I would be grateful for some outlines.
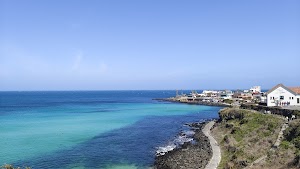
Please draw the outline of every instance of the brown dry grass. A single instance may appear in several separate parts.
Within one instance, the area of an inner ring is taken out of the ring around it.
[[[212,133],[220,145],[221,147],[222,159],[220,164],[218,168],[243,168],[247,166],[260,157],[268,154],[272,146],[276,140],[279,132],[284,121],[281,117],[276,116],[272,115],[266,115],[254,111],[229,108],[222,110],[219,114],[222,120],[221,122],[216,124],[216,127],[212,131]],[[275,156],[269,156],[261,165],[255,167],[267,168],[272,166],[272,158]]]
[[[269,151],[267,155],[268,155],[266,159],[260,163],[250,168],[253,169],[294,169],[299,168],[293,164],[293,163],[295,156],[294,151],[295,153],[295,149],[292,148],[286,149],[279,147],[275,152]]]

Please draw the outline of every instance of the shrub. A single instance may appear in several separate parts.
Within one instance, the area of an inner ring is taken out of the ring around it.
[[[295,146],[295,147],[300,149],[300,137],[299,136],[294,139],[292,140],[294,141],[292,141]]]
[[[285,149],[287,145],[293,143],[296,148],[297,148],[296,150],[295,157],[292,163],[292,165],[297,166],[299,169],[300,167],[300,150],[299,152],[300,146],[300,119],[295,119],[297,120],[293,120],[289,125],[289,126],[284,132],[285,141],[282,142],[281,147],[282,145]],[[284,145],[285,143],[286,145]]]
[[[228,104],[232,104],[233,102],[233,100],[228,99],[224,99],[223,102]]]
[[[227,135],[225,135],[223,139],[224,142],[228,144],[230,141],[229,140],[229,136]]]
[[[234,127],[234,125],[229,123],[226,123],[225,127],[228,128],[229,128],[229,129]]]
[[[241,132],[241,131],[240,127],[235,126],[235,128],[234,126],[231,132],[231,134],[236,134]]]
[[[226,121],[236,119],[242,120],[245,116],[245,110],[237,109],[221,109],[223,110],[219,111],[219,115],[222,122],[223,120]]]
[[[244,124],[248,123],[248,119],[242,119],[240,122],[241,125]]]
[[[273,132],[275,129],[276,128],[276,124],[272,122],[271,122],[269,123],[268,124],[268,128],[267,126],[268,130],[269,130]]]
[[[300,148],[300,120],[298,119],[290,123],[289,129],[288,127],[284,132],[284,135],[286,140],[291,142],[296,145],[295,146],[295,147]]]
[[[290,147],[290,143],[287,141],[282,141],[280,145],[282,148],[287,149]]]
[[[300,152],[298,149],[297,152],[294,154],[296,155],[293,161],[293,165],[298,167],[299,169],[300,167]]]
[[[299,131],[300,123],[300,119],[295,119],[297,120],[293,120],[289,125],[289,128],[285,131],[294,132],[298,137],[300,134],[300,129]]]

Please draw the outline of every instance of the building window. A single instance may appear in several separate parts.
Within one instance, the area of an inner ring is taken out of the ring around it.
[[[289,97],[289,100],[291,100],[291,97]]]
[[[297,98],[297,102],[299,105],[300,101],[300,98]]]
[[[272,97],[270,97],[270,100],[272,100]]]
[[[292,101],[294,99],[292,96]]]
[[[284,96],[280,96],[280,100],[284,100]]]

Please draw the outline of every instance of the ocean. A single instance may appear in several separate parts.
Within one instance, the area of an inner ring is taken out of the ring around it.
[[[156,151],[158,147],[166,145],[174,140],[180,131],[186,130],[185,124],[189,122],[195,122],[218,117],[219,107],[215,107],[163,102],[152,100],[154,98],[163,98],[175,95],[175,91],[46,91],[30,92],[0,92],[0,166],[7,163],[22,167],[28,166],[34,169],[73,168],[80,169],[86,168],[90,169],[97,168],[113,169],[118,168],[124,169],[129,168],[148,168],[152,166],[154,161]]]

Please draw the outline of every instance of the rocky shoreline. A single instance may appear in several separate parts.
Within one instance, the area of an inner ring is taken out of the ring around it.
[[[212,156],[212,149],[209,140],[204,134],[202,130],[207,123],[208,122],[202,122],[200,123],[194,123],[188,124],[192,129],[195,133],[193,136],[194,141],[185,143],[180,147],[168,152],[164,155],[158,156],[155,159],[154,168],[157,169],[173,169],[184,168],[203,169],[207,165],[210,160]]]
[[[183,101],[177,100],[173,98],[157,98],[152,100],[162,101],[165,102],[165,101],[169,102],[182,103],[186,104],[199,105],[213,106],[222,107],[231,107],[230,105],[223,103],[218,102],[214,102],[198,101]]]

